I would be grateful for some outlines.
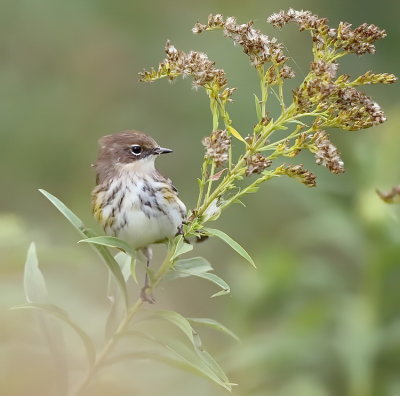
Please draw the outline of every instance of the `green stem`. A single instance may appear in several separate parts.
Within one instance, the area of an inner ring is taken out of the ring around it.
[[[264,66],[260,67],[257,68],[257,69],[260,79],[261,99],[261,111],[262,117],[263,119],[266,115],[266,103],[268,99],[268,90],[265,83],[265,75]]]
[[[215,170],[215,162],[213,161],[211,165],[210,175],[208,181],[208,185],[207,192],[205,198],[206,201],[209,196],[211,191],[213,180],[213,178]]]
[[[280,116],[275,122],[267,125],[260,134],[252,146],[247,147],[245,154],[240,157],[238,161],[229,174],[228,174],[208,197],[198,209],[195,216],[199,219],[199,223],[193,221],[187,232],[189,235],[193,230],[195,225],[201,224],[201,217],[214,200],[219,198],[226,190],[230,186],[234,183],[235,180],[243,175],[247,156],[252,154],[265,144],[266,141],[270,134],[289,120],[294,118],[295,105],[292,103]]]
[[[74,393],[75,396],[79,396],[82,395],[102,366],[109,354],[111,352],[120,336],[126,331],[131,321],[144,303],[143,298],[138,298],[134,304],[130,306],[125,316],[114,333],[97,356],[95,361],[88,371],[85,377]],[[173,262],[172,258],[176,243],[174,243],[169,249],[163,262],[156,273],[152,284],[150,287],[150,294],[156,288],[170,268]]]

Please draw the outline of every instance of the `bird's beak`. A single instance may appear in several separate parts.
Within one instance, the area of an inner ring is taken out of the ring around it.
[[[166,148],[158,147],[153,150],[154,154],[160,155],[158,154],[164,154],[173,152],[173,150]]]

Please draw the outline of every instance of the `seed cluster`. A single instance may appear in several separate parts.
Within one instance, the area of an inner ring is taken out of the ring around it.
[[[316,176],[311,172],[305,169],[302,164],[297,165],[282,165],[275,169],[275,175],[286,175],[290,177],[295,179],[308,187],[316,187]]]
[[[224,35],[232,39],[234,43],[241,46],[243,50],[250,58],[251,64],[257,67],[268,62],[272,62],[278,65],[283,65],[288,59],[283,52],[283,45],[277,41],[274,37],[270,38],[259,30],[253,27],[253,20],[243,24],[238,24],[236,17],[228,17],[225,19],[221,14],[209,15],[207,24],[196,23],[192,30],[195,34],[210,30],[219,29],[223,29]],[[289,74],[286,70],[288,76]]]
[[[324,118],[317,118],[315,123],[318,128],[327,127],[335,127],[347,130],[359,130],[383,123],[386,119],[384,113],[378,104],[365,94],[357,90],[355,86],[380,83],[389,84],[396,82],[396,77],[392,74],[375,74],[368,71],[354,81],[350,81],[349,75],[341,75],[336,79],[338,65],[334,62],[329,62],[322,60],[311,62],[311,72],[308,78],[293,92],[294,100],[299,112],[308,112],[316,110],[326,113]]]
[[[272,161],[268,159],[261,154],[260,153],[256,153],[246,158],[247,167],[246,172],[246,176],[249,176],[253,174],[259,174],[261,173],[272,164]]]
[[[309,11],[297,11],[293,9],[286,11],[282,10],[273,14],[267,18],[267,22],[279,28],[290,22],[297,23],[301,31],[305,30],[309,30],[312,35],[314,46],[320,50],[327,45],[334,47],[336,49],[342,49],[347,52],[362,55],[368,53],[374,53],[375,49],[374,42],[386,36],[386,32],[374,25],[365,23],[353,29],[351,24],[345,22],[341,22],[337,29],[331,28],[327,25],[328,21],[326,18],[320,18]]]
[[[325,167],[329,169],[333,174],[339,174],[344,172],[344,163],[341,158],[339,152],[329,139],[328,134],[324,131],[317,131],[313,137],[314,142],[317,150],[315,153],[315,157],[316,163]]]
[[[157,70],[153,68],[149,71],[146,70],[139,74],[141,81],[153,81],[163,77],[167,77],[172,80],[181,75],[184,77],[187,76],[192,76],[194,87],[205,86],[208,84],[215,84],[219,89],[224,87],[227,82],[225,72],[221,69],[215,68],[215,62],[211,61],[205,53],[195,51],[191,51],[188,53],[178,50],[168,41],[165,47],[165,51],[167,55],[166,59],[160,63]],[[226,94],[228,97],[234,92],[231,88]]]
[[[210,136],[204,138],[202,142],[203,145],[206,149],[205,157],[212,160],[215,163],[216,167],[221,167],[226,164],[228,158],[228,154],[231,143],[231,140],[226,130],[214,130]]]
[[[351,53],[359,55],[376,52],[374,42],[386,36],[386,32],[374,25],[365,23],[355,28],[347,22],[342,22],[335,28],[329,27],[327,18],[321,18],[308,11],[288,9],[271,15],[267,20],[275,27],[281,28],[290,22],[296,23],[301,31],[307,30],[311,33],[313,60],[307,75],[293,92],[293,101],[289,106],[285,104],[284,79],[294,78],[294,72],[287,64],[289,59],[283,52],[284,47],[276,38],[267,36],[254,27],[253,20],[240,25],[235,17],[225,17],[220,14],[210,14],[205,25],[197,21],[192,30],[195,34],[218,29],[237,46],[241,47],[257,71],[261,85],[261,100],[256,95],[255,100],[258,122],[250,135],[245,139],[233,127],[231,118],[225,107],[236,89],[228,88],[224,70],[216,68],[214,63],[204,53],[193,51],[187,53],[178,50],[168,42],[165,48],[166,59],[155,69],[141,73],[141,81],[151,81],[164,77],[172,80],[179,76],[192,76],[194,87],[203,86],[209,96],[214,125],[224,124],[226,129],[222,130],[215,126],[213,132],[202,141],[206,152],[202,180],[217,181],[223,178],[219,185],[230,191],[235,188],[234,181],[242,179],[244,175],[259,175],[254,183],[260,183],[270,176],[286,175],[310,187],[316,186],[316,176],[301,165],[281,165],[272,170],[265,171],[277,157],[295,158],[303,149],[313,153],[316,163],[325,167],[334,174],[344,173],[344,163],[337,148],[331,141],[326,129],[333,128],[355,131],[383,123],[387,119],[379,105],[370,97],[359,90],[360,86],[374,84],[392,84],[398,79],[392,74],[386,73],[376,74],[368,71],[353,80],[346,74],[340,74],[338,60],[343,56]],[[266,106],[270,91],[275,94],[281,106],[282,114],[274,119],[269,114],[271,108]],[[231,136],[246,143],[244,152],[235,165],[232,157]],[[288,133],[275,140],[270,135],[290,129]],[[387,197],[398,196],[398,188]],[[215,167],[222,168],[214,173]],[[240,191],[250,192],[251,188]],[[223,169],[228,161],[230,165]],[[280,86],[276,91],[273,86]]]

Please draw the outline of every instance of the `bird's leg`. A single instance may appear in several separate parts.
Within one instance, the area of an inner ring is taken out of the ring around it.
[[[150,264],[152,257],[152,249],[148,246],[146,247],[141,249],[141,253],[142,252],[146,259],[146,268],[145,281],[144,285],[141,290],[140,295],[140,297],[142,300],[151,304],[155,304],[155,300],[152,294],[151,288],[149,282],[149,277],[148,272],[150,265]]]

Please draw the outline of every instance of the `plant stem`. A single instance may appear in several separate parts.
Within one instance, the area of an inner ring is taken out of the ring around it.
[[[130,306],[126,314],[120,323],[117,329],[110,339],[106,343],[103,348],[97,356],[95,361],[88,371],[87,374],[74,393],[75,396],[81,396],[91,382],[114,347],[120,335],[122,335],[127,329],[131,321],[144,303],[143,298],[138,298],[134,304]],[[150,287],[150,292],[152,292],[158,285],[171,266],[173,260],[171,260],[172,254],[176,245],[174,243],[171,248],[169,248],[165,258],[158,270]]]

